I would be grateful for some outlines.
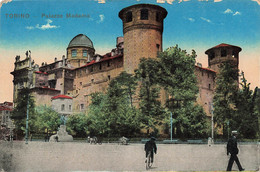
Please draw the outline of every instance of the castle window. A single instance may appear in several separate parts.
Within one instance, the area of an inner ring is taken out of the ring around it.
[[[72,57],[76,57],[77,55],[77,51],[78,50],[74,49],[71,51]]]
[[[221,57],[226,57],[227,55],[227,51],[225,50],[221,50]]]
[[[83,57],[87,57],[87,50],[83,50]]]
[[[111,78],[110,74],[109,76],[108,74],[108,80],[112,79]]]
[[[84,108],[84,104],[80,104],[80,109],[83,110],[84,110],[85,106]]]
[[[143,20],[148,20],[148,9],[142,9],[141,11],[141,15],[140,19]]]
[[[93,72],[93,66],[90,67],[90,72]]]
[[[236,56],[236,55],[235,51],[232,51],[232,57],[235,58]]]
[[[102,70],[102,63],[100,63],[99,68],[99,70]]]
[[[215,53],[213,52],[209,54],[209,60],[213,60],[211,59],[215,58]]]
[[[107,63],[107,67],[110,67],[110,59]]]
[[[157,51],[161,50],[160,49],[160,44],[156,44]]]
[[[65,109],[65,105],[63,103],[61,106],[61,111],[64,111]]]
[[[160,16],[160,12],[156,12],[156,21],[159,22],[161,21],[160,17],[161,18]]]
[[[70,104],[69,106],[69,110],[71,111],[72,110],[72,106]]]
[[[132,20],[132,12],[130,11],[126,13],[126,22],[131,22]]]
[[[208,87],[208,89],[211,89],[211,84],[209,84]]]
[[[94,79],[91,79],[91,83],[94,83]]]

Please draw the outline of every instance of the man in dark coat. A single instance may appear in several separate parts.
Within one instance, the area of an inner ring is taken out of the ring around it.
[[[145,147],[145,149],[144,149],[146,153],[146,159],[148,155],[151,150],[151,163],[153,163],[154,153],[156,154],[157,152],[157,147],[155,141],[156,139],[153,137],[152,136],[150,140],[146,142]]]
[[[244,170],[241,165],[237,156],[237,155],[239,151],[237,147],[237,141],[236,137],[238,133],[236,132],[238,131],[232,131],[232,137],[228,140],[227,149],[227,155],[231,154],[228,165],[227,170],[227,171],[231,171],[234,161],[235,161],[239,169],[239,171],[244,171]]]

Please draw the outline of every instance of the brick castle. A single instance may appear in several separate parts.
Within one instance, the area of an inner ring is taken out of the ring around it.
[[[15,63],[15,70],[10,73],[14,76],[13,83],[14,88],[13,97],[14,105],[17,101],[17,94],[19,89],[26,87],[30,88],[31,92],[34,96],[36,105],[44,105],[51,106],[53,103],[53,108],[60,113],[64,115],[81,112],[85,112],[91,102],[90,98],[90,94],[96,92],[105,92],[108,86],[110,80],[116,77],[123,71],[133,73],[138,66],[140,58],[145,57],[157,58],[157,52],[163,51],[162,44],[163,22],[168,12],[163,8],[157,5],[145,4],[137,4],[123,9],[119,12],[119,16],[123,23],[123,37],[118,37],[116,41],[116,47],[106,54],[102,55],[96,54],[92,40],[82,33],[74,37],[69,43],[67,49],[67,55],[62,57],[61,61],[55,58],[53,63],[49,64],[43,63],[40,65],[35,64],[31,56],[30,50],[26,52],[26,58],[21,61],[20,56],[16,56]],[[208,68],[204,68],[199,64],[195,65],[195,73],[197,77],[199,92],[197,101],[205,110],[207,116],[211,116],[211,105],[213,100],[216,74],[219,72],[219,65],[225,61],[233,61],[238,69],[240,47],[235,46],[222,43],[205,51],[208,56]]]

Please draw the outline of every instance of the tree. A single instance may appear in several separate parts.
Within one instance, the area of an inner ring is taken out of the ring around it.
[[[61,119],[59,114],[50,107],[46,106],[37,106],[36,109],[37,116],[35,122],[35,126],[36,126],[39,133],[41,133],[46,130],[48,131],[46,132],[53,131],[57,131],[58,128],[61,123]]]
[[[130,101],[130,104],[133,109],[133,100],[135,95],[135,91],[137,86],[137,79],[131,74],[129,74],[124,71],[117,77],[116,77],[114,81],[115,81],[119,84],[119,88],[117,88],[121,91],[121,95],[123,95],[127,96]]]
[[[159,64],[157,60],[156,59],[148,58],[141,58],[139,66],[135,73],[140,82],[139,104],[139,108],[142,115],[141,122],[142,120],[143,127],[147,129],[147,133],[149,134],[149,129],[152,128],[155,132],[157,131],[156,126],[160,125],[161,121],[164,116],[164,112],[162,106],[161,108],[161,103],[159,100],[159,93],[160,89],[158,85],[158,81],[160,77],[158,74],[158,69]]]
[[[77,114],[74,114],[69,116],[67,122],[66,121],[67,130],[71,133],[77,137],[86,137],[88,133],[87,117],[85,113],[81,113]]]
[[[213,100],[214,106],[214,114],[215,120],[218,126],[223,126],[223,133],[225,137],[228,133],[228,127],[233,129],[235,125],[236,99],[238,91],[238,71],[235,66],[230,62],[228,61],[221,64],[219,74],[217,74],[216,83],[216,87],[214,96]]]
[[[200,137],[205,135],[207,124],[206,126],[205,114],[202,108],[195,102],[197,97],[198,91],[196,76],[194,72],[195,68],[195,62],[196,54],[193,50],[191,55],[184,50],[180,49],[177,44],[175,47],[170,47],[165,51],[159,54],[159,63],[158,67],[159,69],[157,74],[160,76],[158,82],[164,89],[168,95],[166,106],[173,114],[174,120],[173,120],[176,131],[176,135],[179,137]]]
[[[28,104],[29,120],[28,122],[29,132],[34,132],[35,128],[35,124],[34,122],[36,118],[34,100],[30,93],[30,89],[28,88],[22,88],[24,89],[20,89],[18,93],[17,103],[13,111],[12,112],[11,117],[14,121],[15,127],[15,132],[17,133],[18,137],[22,137],[24,135],[26,128],[26,122],[27,110],[27,106]]]
[[[245,138],[255,138],[257,134],[258,130],[258,117],[256,112],[255,111],[255,105],[257,89],[254,93],[250,88],[250,83],[247,83],[247,80],[245,79],[244,72],[242,72],[241,75],[241,81],[243,81],[239,84],[243,87],[238,92],[238,94],[236,100],[236,113],[233,120],[234,121],[234,125],[232,129],[234,129],[238,130],[241,136]]]
[[[113,79],[110,83],[106,94],[100,93],[95,93],[91,95],[92,99],[91,98],[92,102],[89,109],[88,114],[88,121],[87,119],[88,126],[88,130],[91,135],[113,136],[131,136],[139,132],[139,127],[138,112],[134,106],[132,105],[133,101],[133,97],[136,84],[134,78],[129,74],[123,72],[117,77]]]

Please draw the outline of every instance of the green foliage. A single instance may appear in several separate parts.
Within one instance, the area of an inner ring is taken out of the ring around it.
[[[141,120],[144,128],[148,129],[152,127],[154,131],[156,127],[160,122],[164,116],[164,112],[162,106],[161,108],[161,103],[159,100],[159,92],[160,90],[158,86],[158,79],[159,81],[160,77],[158,74],[158,69],[159,64],[157,60],[156,59],[148,58],[142,58],[140,61],[139,67],[135,72],[137,78],[141,81],[139,99],[140,99],[139,106],[140,111],[142,114]]]
[[[214,96],[213,100],[214,106],[214,116],[216,123],[217,121],[218,126],[223,126],[224,130],[223,131],[224,135],[227,135],[228,131],[226,130],[228,129],[227,125],[229,124],[230,129],[235,127],[235,123],[236,117],[235,119],[236,106],[235,106],[238,89],[238,71],[233,64],[229,62],[224,62],[226,63],[221,64],[219,74],[217,75],[216,82],[216,87]]]
[[[22,136],[25,132],[26,128],[26,124],[27,108],[28,106],[28,110],[29,122],[28,120],[29,131],[33,132],[35,130],[35,126],[33,121],[35,121],[36,117],[35,110],[35,106],[33,98],[30,93],[30,90],[27,88],[23,88],[18,92],[18,96],[15,108],[14,109],[11,114],[11,118],[14,120],[15,128],[16,133],[20,136]]]
[[[243,87],[238,92],[238,94],[236,100],[236,109],[237,109],[236,113],[234,117],[234,125],[232,129],[232,130],[235,129],[239,131],[240,135],[244,138],[255,138],[257,134],[258,130],[258,115],[255,111],[255,105],[257,89],[254,93],[250,88],[250,83],[248,84],[246,78],[245,80],[244,72],[242,72],[241,77],[242,82],[239,84]]]
[[[190,56],[186,51],[181,49],[176,45],[175,47],[170,47],[165,51],[159,54],[158,58],[159,58],[158,72],[159,78],[158,82],[164,89],[169,96],[169,98],[166,103],[166,107],[173,112],[173,118],[174,133],[176,137],[194,137],[192,138],[205,136],[207,126],[206,116],[201,106],[195,104],[197,96],[198,91],[196,76],[194,72],[195,68],[195,62],[196,54],[194,50]],[[168,114],[166,121],[170,118]]]
[[[46,106],[37,106],[36,108],[37,116],[36,121],[35,119],[34,123],[37,129],[38,133],[42,133],[45,132],[46,128],[49,131],[57,131],[59,126],[61,123],[61,119],[59,114],[50,107]]]
[[[186,50],[182,50],[176,45],[175,47],[171,47],[169,48],[165,51],[161,53],[160,53],[158,57],[160,61],[159,70],[157,69],[160,80],[159,81],[160,85],[162,85],[167,92],[171,96],[176,100],[189,101],[195,101],[196,99],[196,95],[198,91],[196,76],[194,72],[195,68],[195,62],[196,55],[195,51],[192,51],[192,54],[187,54]]]
[[[91,98],[92,102],[89,108],[87,121],[88,129],[90,135],[107,136],[130,136],[134,134],[139,132],[139,127],[138,112],[133,105],[132,107],[134,93],[137,85],[134,77],[124,72],[110,82],[107,92],[107,94],[99,93],[95,93],[91,95],[92,99]]]
[[[68,132],[77,137],[86,137],[88,132],[87,118],[86,114],[82,113],[78,113],[80,114],[75,114],[68,116],[67,123],[66,121],[67,130]]]

